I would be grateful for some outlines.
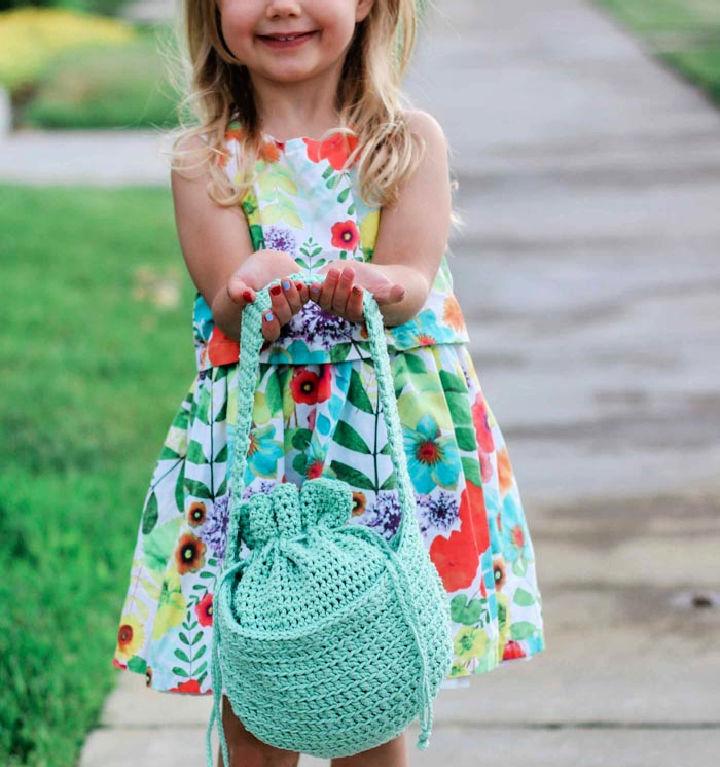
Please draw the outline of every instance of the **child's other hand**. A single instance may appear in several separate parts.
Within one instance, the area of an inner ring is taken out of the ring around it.
[[[269,290],[272,306],[263,313],[262,326],[262,333],[265,340],[274,341],[279,337],[282,328],[302,307],[309,299],[308,287],[304,282],[287,279],[287,275],[298,271],[297,265],[289,255],[282,251],[265,249],[254,252],[231,276],[227,285],[227,293],[231,300],[243,308],[246,303],[254,301],[257,290],[280,277],[282,282]]]
[[[335,264],[326,265],[320,271],[326,275],[323,285],[312,285],[309,290],[310,298],[320,305],[324,310],[332,312],[353,322],[360,322],[363,318],[363,290],[370,291],[378,305],[391,304],[401,301],[405,294],[405,288],[401,285],[393,282],[370,264],[359,262],[351,262],[340,267]]]

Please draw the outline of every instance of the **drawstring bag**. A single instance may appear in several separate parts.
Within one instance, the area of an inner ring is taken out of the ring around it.
[[[401,508],[401,522],[391,541],[364,524],[350,524],[353,505],[352,485],[326,475],[305,481],[300,488],[293,482],[278,482],[269,493],[243,494],[262,335],[261,314],[272,305],[268,289],[275,281],[256,293],[256,298],[243,309],[238,377],[238,419],[229,475],[230,505],[226,554],[214,593],[212,659],[213,706],[206,734],[207,763],[212,767],[212,728],[217,719],[224,766],[230,767],[220,708],[223,687],[233,710],[248,731],[266,744],[323,758],[337,758],[373,748],[398,736],[416,717],[420,720],[419,748],[427,747],[431,730],[433,701],[452,663],[450,616],[446,592],[425,548],[416,517],[415,498],[407,469],[382,316],[370,291],[364,291],[363,308]],[[295,273],[290,278],[322,283],[324,277]],[[241,559],[241,542],[245,542],[250,554]]]

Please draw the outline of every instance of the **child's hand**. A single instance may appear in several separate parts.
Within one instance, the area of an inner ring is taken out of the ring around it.
[[[405,294],[405,288],[398,283],[394,283],[371,264],[360,262],[352,262],[339,266],[335,264],[326,265],[320,271],[325,273],[326,277],[322,285],[311,285],[309,289],[310,298],[320,305],[324,310],[332,312],[353,322],[360,322],[363,318],[363,289],[370,291],[378,305],[391,304],[401,301]]]
[[[231,300],[243,308],[246,303],[254,301],[256,291],[277,278],[282,278],[281,284],[273,287],[269,292],[272,303],[272,307],[264,312],[262,322],[262,333],[265,340],[274,341],[279,337],[282,328],[301,308],[309,298],[308,288],[305,282],[288,280],[285,276],[299,270],[293,259],[283,251],[265,249],[254,252],[228,279],[227,292]]]

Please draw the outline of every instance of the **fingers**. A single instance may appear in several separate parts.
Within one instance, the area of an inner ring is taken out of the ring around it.
[[[279,321],[272,308],[263,312],[261,326],[262,334],[265,339],[269,341],[275,341],[280,336],[281,328],[281,324]]]
[[[263,314],[262,325],[263,336],[268,340],[273,341],[278,338],[284,325],[296,314],[309,299],[308,287],[302,281],[294,281],[286,277],[269,289],[269,294],[272,303],[271,308]]]
[[[246,303],[254,301],[255,297],[255,291],[241,278],[234,274],[232,274],[226,285],[227,294],[231,301],[243,307]]]
[[[353,286],[355,277],[355,273],[352,267],[348,266],[341,273],[338,279],[333,296],[331,306],[333,312],[342,316],[346,316],[347,305],[351,290]]]
[[[347,307],[345,317],[352,322],[359,322],[364,318],[363,303],[363,287],[354,284],[350,292],[350,296],[347,302]]]
[[[403,286],[397,283],[392,283],[379,288],[372,294],[378,305],[384,305],[398,303],[404,298],[406,290]]]

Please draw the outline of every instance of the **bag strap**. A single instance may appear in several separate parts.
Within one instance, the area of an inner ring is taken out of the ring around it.
[[[277,278],[256,292],[255,300],[243,308],[238,375],[238,408],[235,444],[230,456],[231,464],[229,470],[230,504],[225,566],[229,568],[238,561],[240,548],[238,539],[239,527],[239,509],[245,484],[244,479],[250,442],[250,434],[260,352],[263,341],[261,326],[263,312],[273,304],[268,289],[281,281]],[[385,335],[384,319],[371,291],[363,290],[363,312],[366,322],[372,361],[374,365],[382,409],[386,426],[393,468],[395,473],[402,517],[396,538],[401,539],[401,530],[407,518],[412,518],[414,511],[414,501],[402,439],[402,435]],[[325,275],[308,275],[302,272],[290,274],[286,279],[301,280],[309,284],[324,282]]]

